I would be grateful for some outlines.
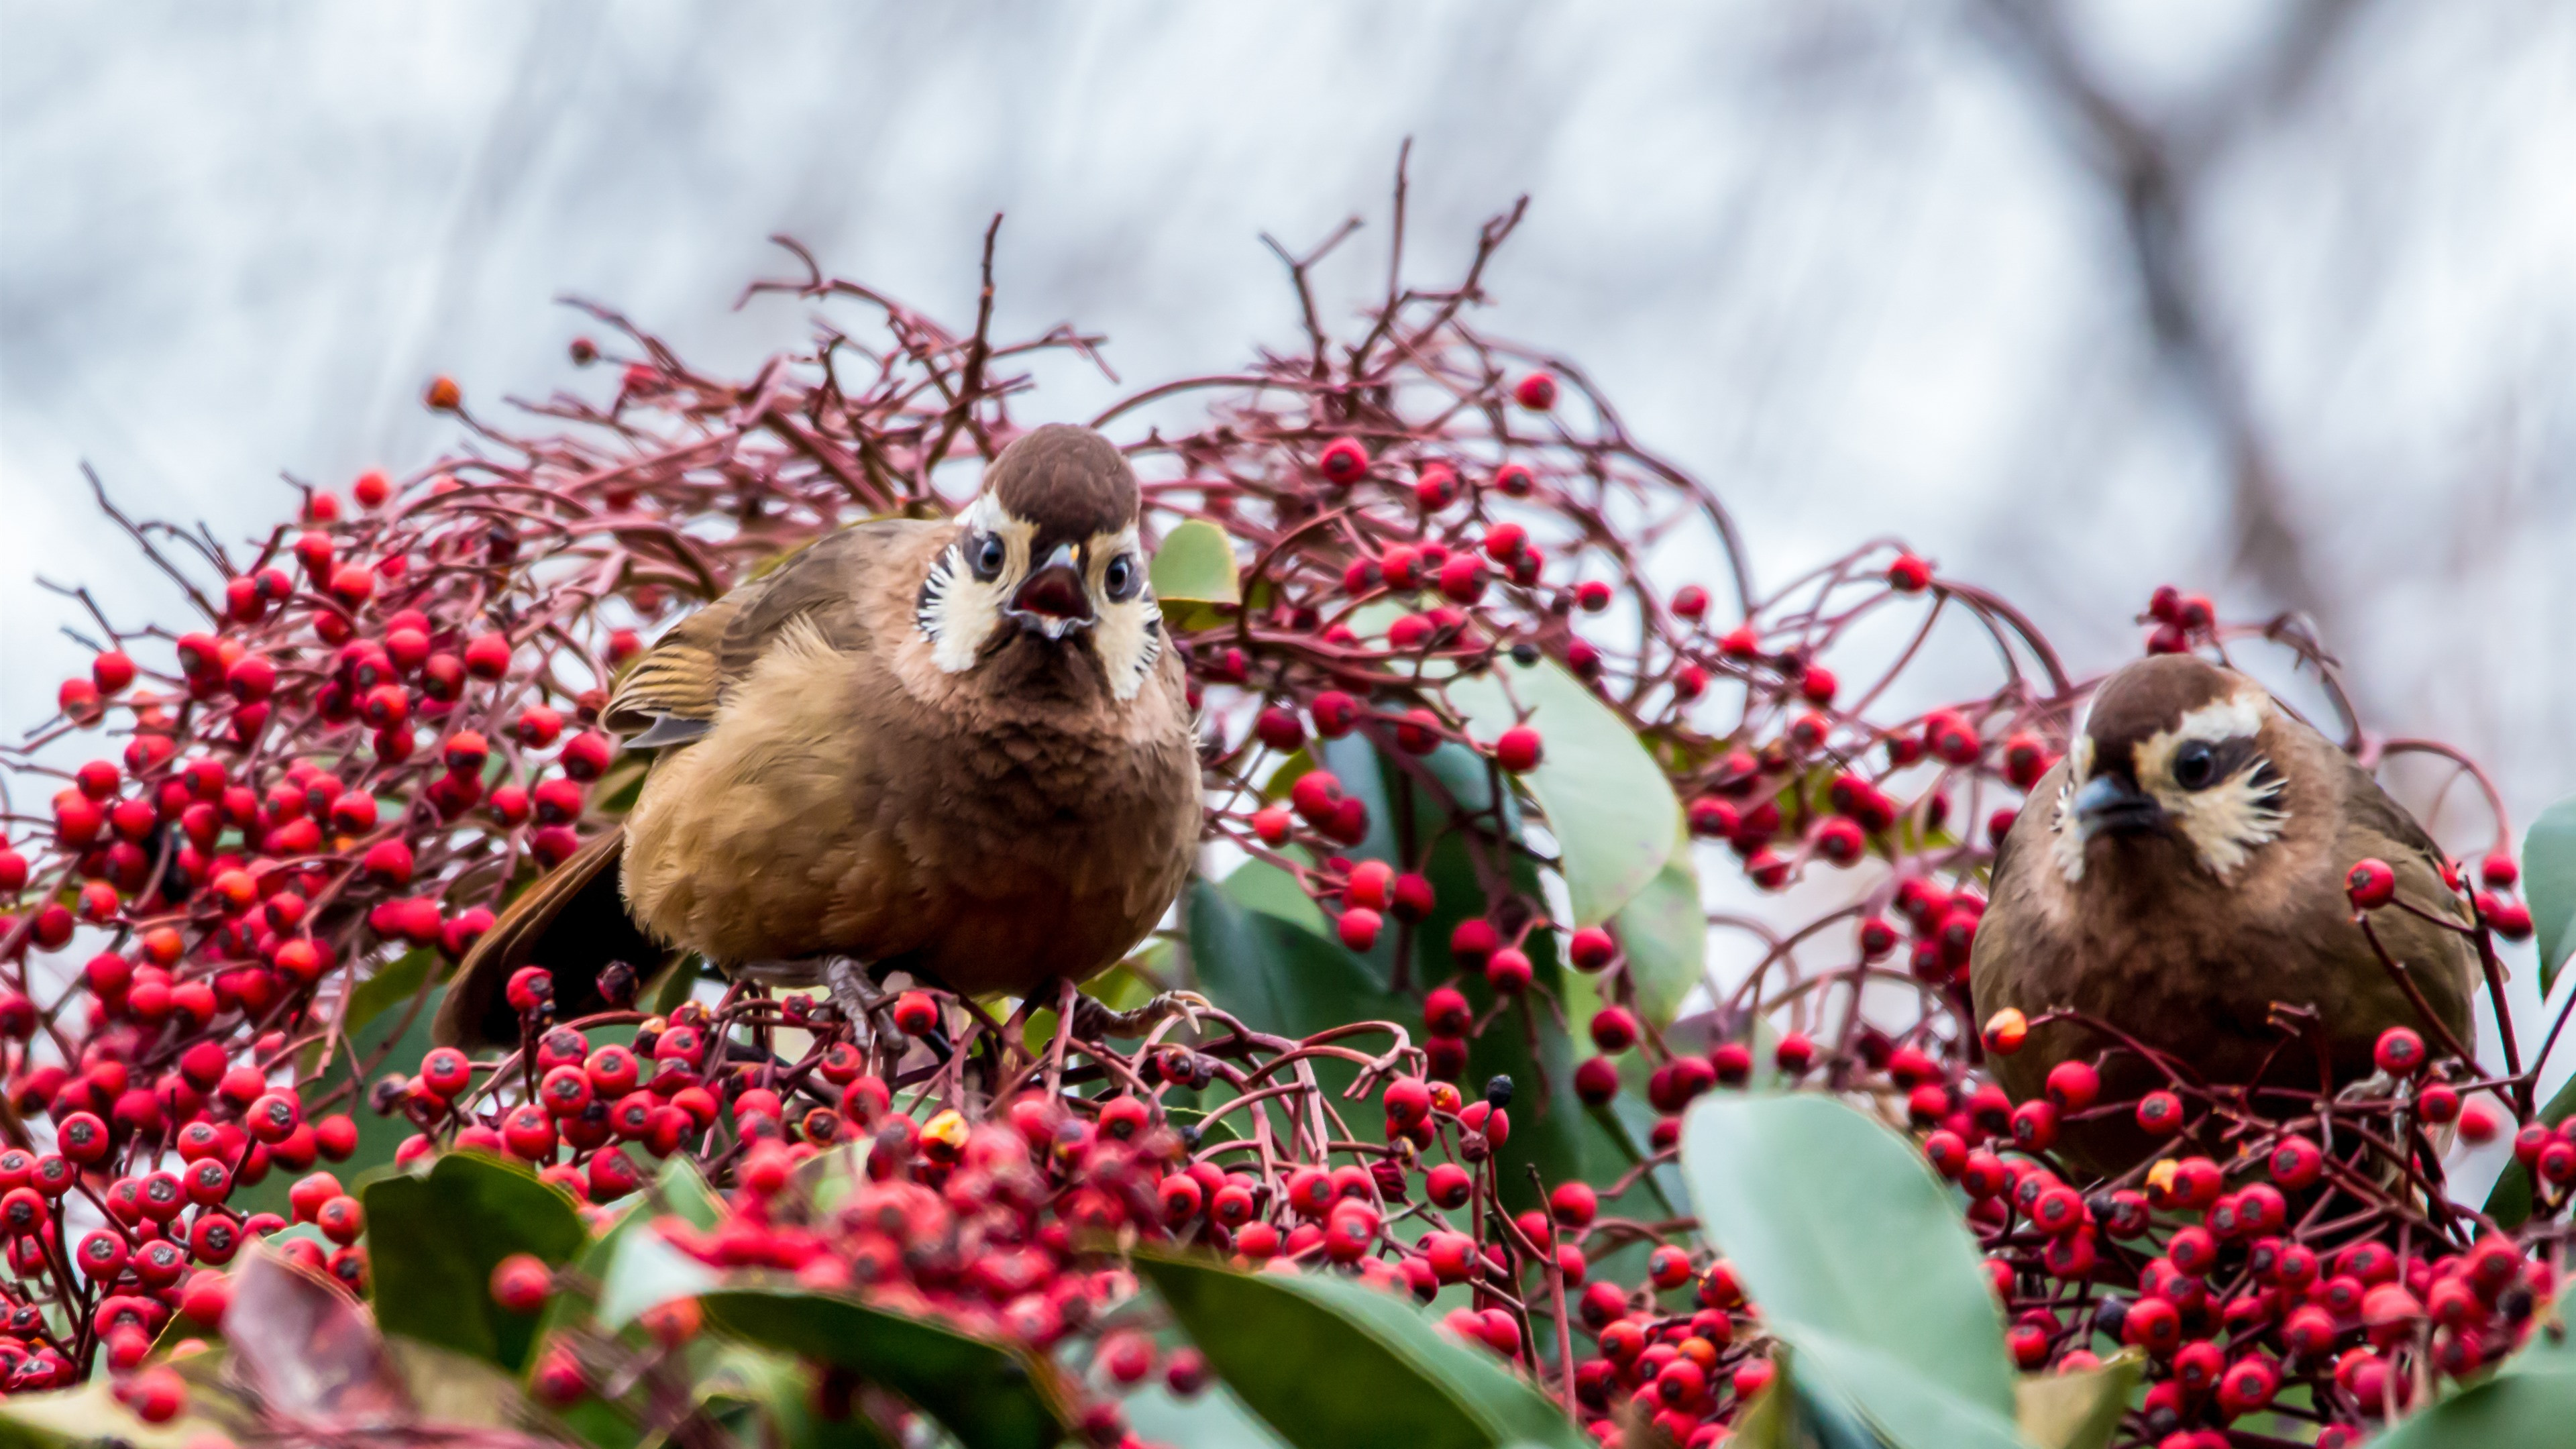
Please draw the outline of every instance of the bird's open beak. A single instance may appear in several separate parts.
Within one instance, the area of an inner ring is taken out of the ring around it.
[[[1073,629],[1090,627],[1096,619],[1071,543],[1060,543],[1053,552],[1014,592],[1005,612],[1025,628],[1057,640]]]
[[[2160,828],[2166,813],[2155,800],[2138,789],[2135,784],[2119,774],[2106,772],[2093,777],[2074,795],[2073,812],[2083,837],[2087,840],[2100,833],[2136,833]]]

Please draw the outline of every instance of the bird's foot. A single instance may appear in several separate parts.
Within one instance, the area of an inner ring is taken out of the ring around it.
[[[1200,994],[1184,990],[1161,992],[1134,1010],[1118,1012],[1087,996],[1077,997],[1072,1026],[1077,1033],[1092,1038],[1144,1036],[1161,1023],[1178,1015],[1196,1030],[1200,1011],[1214,1011],[1214,1004]]]
[[[859,1046],[864,1047],[870,1042],[872,1015],[883,1006],[888,998],[869,978],[865,964],[848,957],[835,956],[826,961],[822,972],[832,1000],[843,1017],[852,1024]]]

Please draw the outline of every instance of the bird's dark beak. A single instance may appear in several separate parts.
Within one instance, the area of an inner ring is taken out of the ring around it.
[[[2083,837],[2087,840],[2100,833],[2136,833],[2161,828],[2166,815],[2162,807],[2127,778],[2114,772],[2095,775],[2075,794],[2073,812]]]
[[[1026,628],[1057,640],[1073,629],[1090,627],[1096,619],[1071,543],[1060,543],[1014,592],[1005,612]]]

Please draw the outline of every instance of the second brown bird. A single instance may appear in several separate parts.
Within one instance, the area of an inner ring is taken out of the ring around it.
[[[2398,908],[2376,911],[2371,925],[2426,1005],[2422,1012],[2355,923],[2344,880],[2356,861],[2375,857],[2394,868],[2400,902],[2466,926],[2470,916],[2444,877],[2440,850],[2417,822],[2344,753],[2243,675],[2185,654],[2131,663],[2102,684],[2067,758],[2037,785],[2001,847],[1971,956],[1974,1009],[1981,1023],[2008,1006],[2033,1017],[2070,1007],[2168,1056],[2206,1082],[2331,1092],[2372,1075],[2374,1042],[2388,1026],[2412,1026],[2439,1053],[2442,1030],[2468,1043],[2478,956],[2465,935]],[[2033,1028],[2021,1050],[1987,1064],[2016,1103],[2040,1095],[2049,1070],[2070,1057],[2092,1058],[2117,1044],[2102,1032],[2059,1021]],[[2079,1165],[2116,1172],[2160,1145],[2124,1113],[2067,1127],[2060,1149]],[[2165,1077],[2133,1051],[2111,1050],[2101,1066],[2103,1099],[2121,1101],[2165,1085]],[[2275,1007],[2314,1013],[2307,1028]]]

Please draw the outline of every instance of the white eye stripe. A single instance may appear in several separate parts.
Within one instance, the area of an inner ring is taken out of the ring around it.
[[[2213,743],[2258,736],[2269,707],[2268,698],[2258,691],[2246,691],[2185,713],[2170,733],[2171,740],[2178,742],[2189,740]]]

